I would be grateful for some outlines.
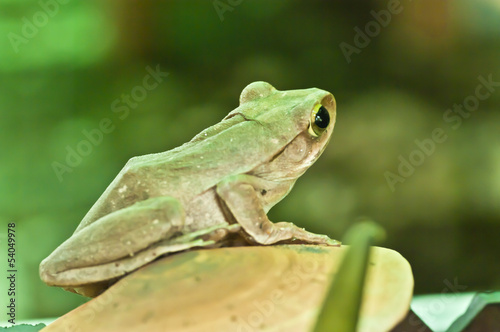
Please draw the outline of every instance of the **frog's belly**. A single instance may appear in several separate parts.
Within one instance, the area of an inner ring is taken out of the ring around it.
[[[194,231],[225,223],[229,223],[230,219],[225,214],[221,207],[216,193],[214,188],[212,188],[195,197],[188,203],[184,205],[185,213],[186,215],[183,232],[185,234]]]

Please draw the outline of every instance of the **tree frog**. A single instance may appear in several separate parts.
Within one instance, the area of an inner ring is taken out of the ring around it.
[[[272,223],[265,214],[289,193],[297,179],[317,160],[329,142],[334,126],[336,114],[336,104],[332,93],[315,88],[280,92],[267,82],[254,82],[245,87],[240,96],[239,106],[228,114],[222,121],[196,135],[192,140],[173,150],[131,158],[85,216],[71,237],[54,250],[40,265],[40,278],[49,285],[58,286],[85,296],[96,296],[119,278],[164,255],[193,248],[227,245],[233,239],[244,239],[246,244],[267,245],[279,243],[299,243],[336,245],[340,243],[324,235],[313,234],[288,222]]]

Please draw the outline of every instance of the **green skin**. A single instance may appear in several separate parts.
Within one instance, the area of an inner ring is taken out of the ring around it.
[[[252,244],[266,245],[296,241],[304,243],[334,245],[340,244],[324,235],[313,234],[288,222],[271,223],[266,214],[271,208],[288,194],[297,179],[314,163],[324,150],[331,136],[335,121],[336,109],[334,97],[328,92],[317,88],[279,92],[266,82],[253,82],[241,92],[239,107],[228,114],[220,123],[208,128],[183,145],[170,151],[131,158],[83,219],[74,234],[40,264],[40,278],[49,285],[56,286],[87,296],[94,296],[107,287],[109,283],[163,255],[196,247],[223,245],[236,236]],[[320,105],[329,119],[318,127],[316,120]]]

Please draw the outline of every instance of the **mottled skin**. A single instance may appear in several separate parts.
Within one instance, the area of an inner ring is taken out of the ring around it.
[[[224,242],[231,233],[245,239],[248,243],[265,245],[289,241],[334,245],[339,243],[325,236],[310,233],[290,223],[271,223],[266,215],[270,208],[287,195],[296,181],[317,159],[325,148],[332,134],[336,112],[335,100],[330,93],[316,88],[300,90],[278,91],[266,82],[254,82],[244,89],[240,97],[240,106],[231,112],[219,123],[205,130],[183,145],[170,151],[131,158],[83,219],[74,234],[40,264],[40,274],[43,281],[50,285],[59,286],[86,296],[94,296],[106,288],[109,283],[165,254],[202,246],[215,246]]]

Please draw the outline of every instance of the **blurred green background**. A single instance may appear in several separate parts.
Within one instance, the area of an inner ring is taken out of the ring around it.
[[[448,280],[466,286],[468,291],[500,288],[499,244],[500,224],[500,112],[500,0],[491,0],[391,1],[274,1],[264,0],[136,1],[2,0],[0,4],[0,99],[1,156],[0,171],[1,268],[5,271],[7,222],[16,222],[17,256],[17,319],[60,315],[86,301],[83,297],[44,285],[38,278],[38,263],[72,233],[79,222],[130,157],[172,149],[218,121],[238,105],[239,92],[250,82],[263,79],[281,90],[316,87],[333,92],[338,102],[337,123],[332,142],[317,163],[300,179],[291,194],[270,212],[271,220],[293,222],[312,231],[340,238],[351,224],[364,216],[373,218],[388,231],[386,246],[402,253],[413,266],[416,294],[442,292]],[[170,73],[154,89],[142,90],[148,67]],[[85,133],[98,130],[102,119],[110,119],[112,127],[91,145]],[[437,127],[447,136],[443,143],[428,143]],[[86,152],[68,166],[66,159],[70,150]],[[0,284],[3,300],[6,287],[4,276]],[[418,166],[400,166],[401,159]],[[428,144],[421,149],[414,140]],[[481,78],[492,81],[486,88]],[[123,97],[133,94],[128,105]]]

